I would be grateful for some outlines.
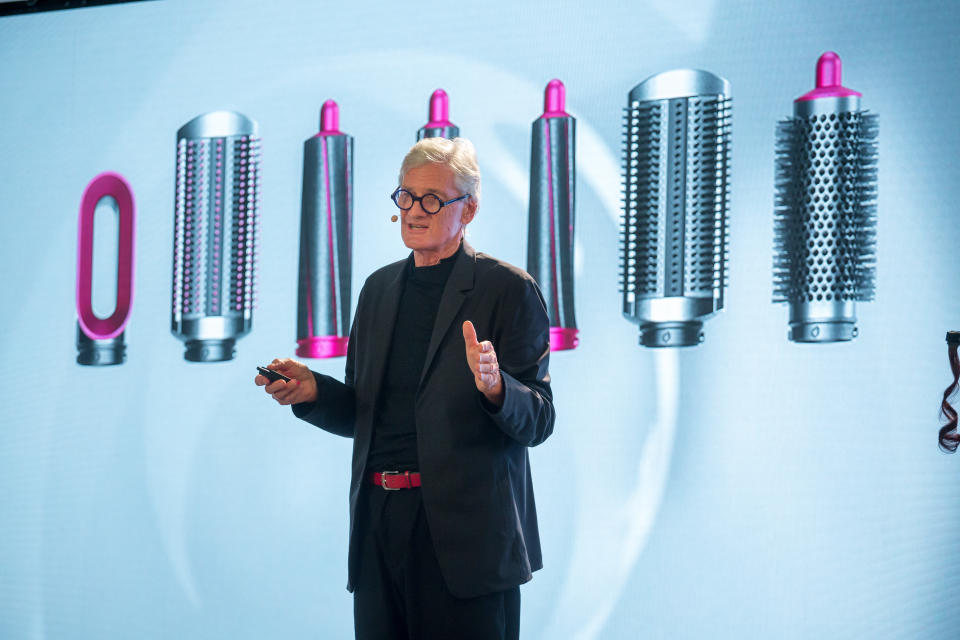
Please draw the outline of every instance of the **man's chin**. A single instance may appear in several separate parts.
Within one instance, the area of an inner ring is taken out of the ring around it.
[[[405,234],[402,234],[402,238],[404,245],[408,248],[412,250],[421,250],[429,248],[425,246],[426,244],[422,238],[414,237],[409,237]]]

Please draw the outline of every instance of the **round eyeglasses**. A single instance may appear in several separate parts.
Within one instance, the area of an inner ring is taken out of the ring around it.
[[[408,191],[402,188],[398,187],[390,197],[399,209],[406,211],[412,208],[415,202],[419,202],[423,211],[428,214],[437,214],[443,207],[469,197],[472,194],[466,194],[443,202],[438,196],[432,193],[427,193],[419,197],[414,196]]]

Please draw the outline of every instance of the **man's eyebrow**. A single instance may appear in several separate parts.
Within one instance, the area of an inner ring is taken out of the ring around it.
[[[442,191],[429,189],[421,193],[402,184],[399,186],[404,190],[410,193],[416,197],[420,197],[427,194],[432,194],[438,197],[442,201],[449,199],[447,196],[442,193]]]

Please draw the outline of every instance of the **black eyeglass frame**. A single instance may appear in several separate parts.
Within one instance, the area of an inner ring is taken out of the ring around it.
[[[421,208],[424,212],[430,215],[435,215],[441,211],[443,207],[461,200],[471,197],[472,194],[465,194],[455,198],[445,201],[441,200],[439,196],[431,192],[425,193],[424,195],[417,197],[407,190],[399,187],[391,194],[390,198],[398,208],[404,211],[411,210],[415,202],[420,202]],[[434,211],[429,211],[424,206],[423,199],[429,196],[431,196],[439,202],[439,207]],[[401,192],[405,193],[411,198],[411,202],[410,206],[405,208],[400,206],[398,199]]]

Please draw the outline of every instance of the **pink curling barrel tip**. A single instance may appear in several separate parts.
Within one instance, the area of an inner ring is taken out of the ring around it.
[[[313,358],[328,358],[346,356],[349,338],[337,336],[317,336],[298,340],[298,346],[296,350],[296,355],[300,357]]]
[[[839,56],[835,52],[829,51],[822,54],[818,60],[816,72],[816,88],[795,100],[797,102],[812,100],[821,98],[842,97],[852,96],[861,97],[861,93],[842,86],[842,64]]]
[[[439,128],[453,126],[449,119],[449,101],[448,94],[442,89],[438,88],[431,96],[429,103],[429,121],[424,128]]]
[[[316,135],[340,135],[339,124],[339,109],[337,104],[333,99],[328,99],[323,104],[321,108],[320,119],[320,132]]]
[[[569,117],[569,115],[565,110],[565,85],[558,79],[553,79],[546,86],[544,100],[544,110],[543,117],[547,118],[554,117]]]
[[[555,327],[550,327],[550,347],[551,351],[571,350],[577,347],[579,343],[578,334],[579,330],[575,328]]]

